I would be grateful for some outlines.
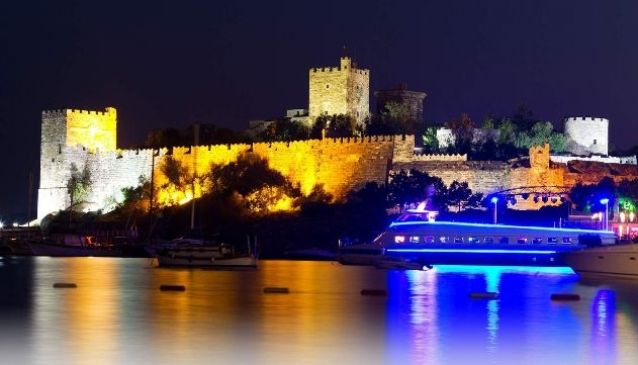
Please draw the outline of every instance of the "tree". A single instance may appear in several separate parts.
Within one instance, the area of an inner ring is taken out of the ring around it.
[[[550,149],[554,152],[558,153],[563,152],[566,148],[566,139],[564,135],[553,130],[553,126],[551,122],[548,121],[544,122],[538,122],[533,125],[530,131],[521,131],[518,135],[515,141],[515,145],[519,148],[528,149],[533,146],[541,146],[546,143],[550,143]]]
[[[173,147],[185,144],[184,139],[182,133],[178,129],[174,128],[167,128],[161,129],[154,130],[148,133],[145,145],[152,148],[169,147]]]
[[[447,194],[447,188],[440,178],[428,175],[427,173],[412,169],[408,171],[402,170],[394,174],[389,181],[387,189],[387,200],[390,206],[409,204],[417,204],[427,200],[430,205],[441,209],[445,209],[445,198]]]
[[[330,120],[326,130],[326,136],[333,138],[348,137],[354,136],[356,129],[356,121],[348,115],[340,114],[338,115],[333,115]]]
[[[120,207],[133,205],[136,206],[142,203],[148,202],[150,198],[151,191],[150,182],[145,176],[141,175],[138,178],[138,185],[122,188],[121,190],[123,198],[121,204],[120,202]]]
[[[276,120],[276,121],[267,126],[267,127],[258,137],[258,139],[268,141],[280,141],[303,140],[308,139],[310,135],[310,130],[304,125],[300,123],[292,121],[287,118]]]
[[[72,163],[70,169],[70,176],[67,182],[67,189],[70,199],[70,209],[72,210],[76,204],[81,203],[87,198],[92,182],[90,169],[89,169],[88,162],[84,164],[84,168],[80,171],[75,163]]]
[[[514,145],[515,139],[516,139],[517,129],[516,125],[512,121],[512,120],[508,118],[503,118],[500,122],[498,126],[499,136],[498,143],[501,145]]]
[[[534,113],[526,104],[522,103],[523,104],[519,104],[513,113],[512,118],[512,122],[521,130],[525,130],[531,128],[533,124],[537,122],[534,118]]]
[[[427,127],[423,132],[422,137],[423,145],[423,149],[425,153],[439,153],[440,151],[439,143],[437,135],[437,129],[434,127]]]
[[[412,116],[408,105],[404,103],[393,102],[389,102],[384,105],[384,109],[381,113],[372,115],[365,123],[364,130],[364,134],[369,135],[386,135],[409,134],[414,134],[417,130],[416,120]]]
[[[321,139],[323,136],[323,132],[330,120],[329,116],[324,114],[324,115],[317,117],[311,128],[310,133],[310,138],[317,139]]]
[[[483,121],[481,128],[484,129],[495,129],[495,119],[491,116],[486,116],[484,120]]]
[[[214,192],[226,196],[239,195],[243,200],[245,207],[254,212],[263,212],[292,207],[292,200],[300,195],[299,188],[295,186],[284,176],[279,172],[269,167],[267,160],[251,153],[243,153],[238,156],[237,160],[224,165],[213,165],[209,174]]]
[[[470,153],[472,148],[472,144],[474,133],[474,125],[472,121],[467,113],[462,113],[460,117],[449,122],[448,125],[453,135],[454,141],[453,149],[455,153]]]
[[[170,192],[171,201],[167,202],[172,205],[178,204],[184,198],[188,198],[190,193],[190,199],[194,199],[197,195],[197,188],[204,190],[209,181],[209,177],[208,173],[196,173],[187,168],[182,162],[169,155],[164,160],[160,166],[160,170],[166,179],[166,182],[160,185],[160,189],[166,190]]]
[[[469,187],[467,182],[459,182],[454,180],[450,185],[447,191],[447,204],[456,206],[458,212],[462,211],[466,207],[476,207],[480,206],[483,196],[481,193],[473,194],[471,189]]]

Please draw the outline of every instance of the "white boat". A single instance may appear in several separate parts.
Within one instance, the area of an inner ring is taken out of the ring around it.
[[[376,265],[378,261],[390,257],[400,258],[408,262],[429,265],[443,264],[452,265],[474,264],[479,265],[508,265],[559,266],[564,265],[561,253],[580,250],[590,245],[611,245],[617,241],[614,232],[606,231],[496,224],[486,224],[434,221],[432,212],[420,209],[409,210],[401,216],[370,244],[348,246],[340,248],[339,261],[343,263],[364,262],[369,261],[371,265]]]
[[[257,258],[253,253],[254,251],[249,244],[247,253],[237,253],[233,246],[224,243],[218,244],[199,240],[187,239],[179,239],[155,248],[154,255],[160,267],[189,267],[212,268],[257,268]]]
[[[182,255],[159,255],[156,257],[160,267],[184,267],[207,268],[233,269],[248,268],[257,268],[257,259],[254,255],[242,256],[237,256],[217,257],[211,256],[207,257],[199,256],[192,256],[187,252],[182,252]]]
[[[608,276],[634,278],[638,279],[638,244],[632,243],[627,243],[608,246],[594,247],[588,248],[578,251],[566,253],[564,258],[566,263],[576,272],[583,276]]]

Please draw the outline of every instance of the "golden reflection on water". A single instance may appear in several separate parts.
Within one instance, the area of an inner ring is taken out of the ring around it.
[[[454,364],[470,360],[498,364],[525,363],[562,364],[634,363],[638,356],[638,333],[636,322],[637,300],[630,300],[638,285],[627,285],[624,291],[597,285],[582,285],[573,277],[479,269],[458,273],[448,271],[416,272],[385,271],[368,268],[340,266],[330,262],[262,261],[259,270],[241,272],[150,268],[147,260],[94,258],[59,259],[38,258],[33,260],[32,308],[28,345],[30,362],[46,364],[197,363],[366,363]],[[582,294],[584,300],[574,303],[551,303],[549,292],[572,291]],[[467,295],[473,290],[499,291],[502,299],[489,301],[470,300]],[[369,297],[360,295],[360,289],[388,289],[389,297]],[[186,285],[185,292],[161,292],[158,287],[163,284]],[[288,287],[291,294],[263,294],[263,287]],[[75,282],[77,289],[52,289],[54,282]]]
[[[42,258],[36,262],[36,278],[44,277],[48,280],[38,281],[35,291],[35,309],[34,324],[36,328],[34,340],[39,344],[49,346],[43,353],[43,358],[38,360],[47,362],[56,358],[63,354],[68,362],[74,364],[85,364],[89,358],[92,364],[112,364],[117,362],[117,357],[118,327],[120,323],[120,316],[118,302],[120,295],[117,284],[117,276],[120,263],[116,260],[96,258],[84,258],[66,259],[62,262],[56,262],[52,259]],[[52,289],[55,282],[76,283],[79,289]]]

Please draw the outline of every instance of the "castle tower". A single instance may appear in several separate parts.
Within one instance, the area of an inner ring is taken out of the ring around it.
[[[608,156],[608,132],[609,120],[605,118],[581,117],[570,117],[565,119],[565,135],[567,139],[567,151],[574,155],[587,156],[594,154]]]
[[[309,72],[309,119],[313,122],[319,116],[325,114],[329,115],[342,114],[348,115],[355,119],[358,125],[362,124],[369,115],[369,69],[359,69],[350,57],[341,57],[339,67],[311,68]]]
[[[116,151],[116,135],[117,113],[115,108],[107,107],[104,112],[81,110],[67,109],[42,112],[41,136],[40,183],[38,197],[38,218],[42,218],[47,214],[68,207],[69,199],[66,184],[70,176],[70,164],[74,162],[79,169],[87,162],[87,155],[97,152],[106,153]]]
[[[401,84],[392,89],[376,91],[374,94],[377,100],[377,113],[383,113],[386,109],[386,105],[390,102],[406,105],[408,109],[411,121],[418,124],[423,123],[423,103],[427,94],[423,92],[412,91],[408,90],[406,84]]]

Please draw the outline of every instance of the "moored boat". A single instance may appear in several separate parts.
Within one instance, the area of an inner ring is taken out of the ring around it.
[[[251,255],[243,256],[210,257],[194,256],[190,255],[187,251],[180,255],[161,255],[156,256],[159,267],[185,267],[204,268],[237,269],[245,268],[250,269],[257,268],[257,258]]]
[[[178,239],[165,244],[160,248],[156,248],[154,255],[160,267],[183,267],[206,268],[236,269],[241,268],[257,268],[257,258],[249,244],[248,252],[237,252],[233,246],[223,243],[218,244],[199,240],[185,239]]]
[[[37,256],[68,257],[86,257],[90,256],[97,257],[119,257],[123,256],[123,252],[120,247],[113,245],[91,244],[72,244],[43,240],[38,241],[34,240],[25,241],[30,250],[32,255]]]
[[[632,243],[620,244],[587,248],[577,251],[569,252],[564,255],[564,260],[574,271],[583,276],[607,276],[622,277],[638,279],[638,244]]]

